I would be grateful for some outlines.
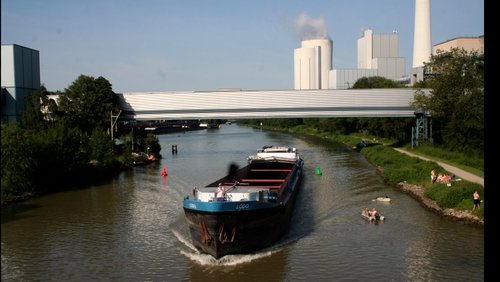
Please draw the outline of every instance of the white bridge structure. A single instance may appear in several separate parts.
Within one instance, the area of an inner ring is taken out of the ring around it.
[[[117,94],[121,105],[123,118],[133,120],[188,120],[211,119],[243,119],[266,118],[296,118],[319,117],[415,117],[415,109],[411,104],[417,89],[413,88],[389,88],[387,89],[305,90],[255,90],[193,91],[158,92],[126,92]],[[421,89],[425,94],[431,93],[429,89]]]

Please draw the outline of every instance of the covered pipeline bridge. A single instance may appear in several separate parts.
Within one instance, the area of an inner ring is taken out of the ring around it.
[[[127,92],[118,94],[122,110],[121,118],[129,120],[184,120],[217,119],[282,118],[333,117],[415,117],[415,108],[410,105],[417,89],[411,88],[391,88],[389,89],[303,90],[273,90],[265,91],[261,90],[247,91],[236,90],[222,91],[186,91],[164,92]],[[424,93],[429,93],[429,89],[423,89]]]

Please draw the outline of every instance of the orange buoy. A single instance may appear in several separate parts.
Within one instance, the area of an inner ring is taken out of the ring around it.
[[[164,167],[162,172],[161,175],[162,176],[167,176],[168,175],[166,167]]]

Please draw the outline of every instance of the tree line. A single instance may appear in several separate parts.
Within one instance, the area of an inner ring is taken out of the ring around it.
[[[147,135],[137,131],[121,137],[126,142],[118,147],[111,138],[111,112],[117,114],[120,110],[119,102],[108,80],[102,77],[95,78],[81,74],[64,92],[57,92],[59,99],[58,103],[49,98],[50,93],[43,86],[26,100],[27,107],[19,123],[2,124],[1,147],[1,200],[3,204],[51,192],[55,192],[101,180],[132,165],[132,139],[138,151],[143,151],[147,147],[151,148],[150,152],[158,157],[161,149],[157,137],[151,133]]]

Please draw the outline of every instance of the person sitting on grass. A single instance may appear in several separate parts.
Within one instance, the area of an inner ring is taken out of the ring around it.
[[[437,178],[437,182],[445,184],[447,184],[451,182],[452,176],[444,174],[439,174]]]

